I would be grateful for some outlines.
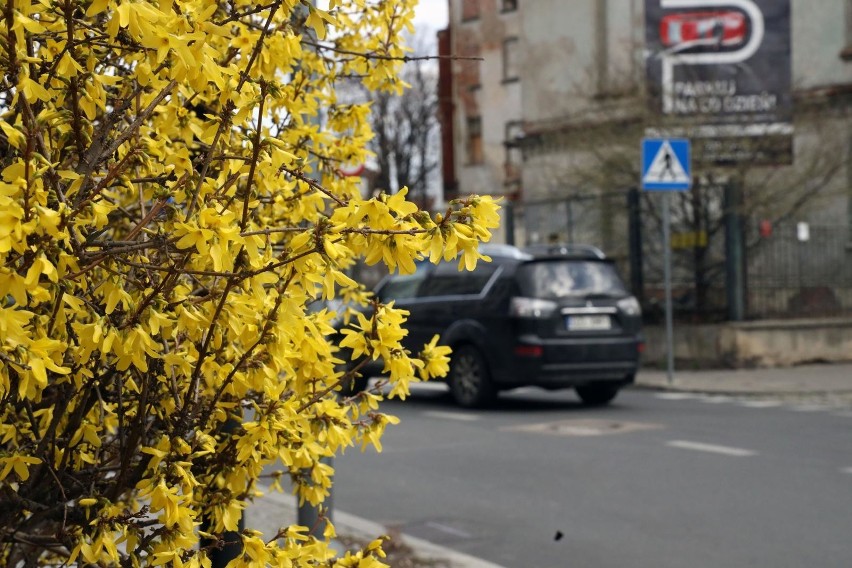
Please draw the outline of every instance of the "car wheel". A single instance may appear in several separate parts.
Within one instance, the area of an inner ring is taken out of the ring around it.
[[[491,381],[486,362],[478,349],[470,345],[463,345],[454,349],[450,363],[449,384],[452,395],[456,402],[463,407],[470,408],[486,406],[496,398],[496,392]]]
[[[618,393],[620,389],[620,385],[599,384],[592,384],[588,385],[575,387],[577,394],[584,404],[591,406],[600,406],[605,405],[612,401]]]

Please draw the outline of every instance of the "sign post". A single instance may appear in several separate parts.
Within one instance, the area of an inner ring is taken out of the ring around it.
[[[688,140],[680,139],[643,139],[642,144],[642,173],[641,184],[644,191],[663,191],[662,201],[664,268],[664,278],[667,368],[667,378],[670,385],[673,381],[674,363],[672,290],[671,277],[671,231],[670,192],[675,191],[688,191],[692,186],[691,163],[691,148]]]

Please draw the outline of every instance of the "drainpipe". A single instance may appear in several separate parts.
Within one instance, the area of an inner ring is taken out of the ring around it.
[[[596,0],[595,5],[594,22],[595,28],[595,47],[594,60],[596,71],[596,95],[600,97],[605,95],[608,90],[609,77],[608,68],[609,59],[608,44],[608,0]]]

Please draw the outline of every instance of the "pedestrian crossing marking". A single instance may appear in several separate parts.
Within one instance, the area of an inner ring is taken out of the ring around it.
[[[816,412],[823,411],[829,408],[825,405],[817,404],[797,404],[789,407],[791,411],[800,412]]]
[[[701,400],[704,402],[710,404],[719,404],[732,402],[734,400],[732,397],[724,395],[707,395]]]
[[[656,398],[663,400],[671,400],[675,401],[682,400],[687,400],[699,398],[700,395],[689,393],[666,392],[664,393],[657,393]]]
[[[852,410],[844,410],[828,402],[819,402],[813,403],[766,399],[754,399],[732,395],[715,394],[695,392],[659,392],[654,395],[660,400],[677,401],[685,401],[690,400],[706,404],[719,404],[728,403],[751,409],[771,409],[778,408],[801,413],[831,412],[836,416],[846,418],[852,418]]]
[[[740,405],[747,408],[775,408],[779,407],[783,404],[777,401],[761,400],[756,400],[754,401],[739,401]]]

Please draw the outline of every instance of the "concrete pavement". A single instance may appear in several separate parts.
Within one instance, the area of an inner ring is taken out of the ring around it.
[[[665,370],[647,369],[638,373],[635,388],[750,396],[839,398],[852,402],[852,364],[829,364],[767,369],[705,370],[697,371],[675,370],[671,382]],[[261,531],[266,535],[274,535],[280,527],[296,523],[295,498],[290,494],[269,493],[252,504],[246,512],[246,526]],[[393,536],[411,549],[412,556],[424,560],[424,565],[449,568],[503,568],[495,564],[411,536],[403,534]],[[333,515],[338,534],[364,541],[369,541],[389,532],[387,528],[368,520],[335,510]]]

